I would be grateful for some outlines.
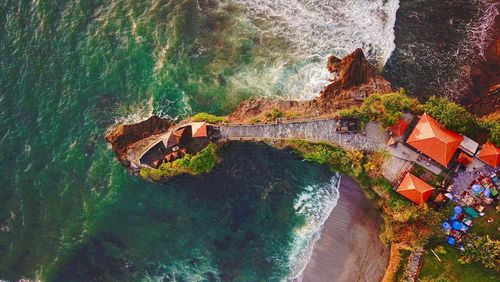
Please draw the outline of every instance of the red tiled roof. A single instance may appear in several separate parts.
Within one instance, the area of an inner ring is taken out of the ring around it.
[[[460,135],[441,126],[437,121],[427,114],[424,113],[409,137],[407,143],[444,166],[447,168],[448,164],[464,138]]]
[[[402,118],[400,118],[396,123],[388,128],[389,130],[397,136],[402,136],[406,130],[409,124]]]
[[[208,135],[206,122],[195,122],[197,123],[192,123],[192,137],[207,137]]]
[[[412,201],[418,205],[420,205],[428,200],[428,199],[432,194],[435,188],[431,186],[422,180],[411,173],[407,173],[402,181],[398,187],[396,191],[405,197]]]
[[[497,168],[500,164],[500,148],[497,147],[491,143],[487,142],[483,147],[480,152],[479,151],[478,157],[485,162],[495,168]]]

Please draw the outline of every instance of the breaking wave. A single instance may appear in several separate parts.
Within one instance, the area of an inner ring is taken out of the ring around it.
[[[320,237],[324,224],[328,218],[333,209],[336,205],[339,197],[339,187],[341,175],[336,173],[331,179],[329,183],[322,185],[312,185],[305,188],[303,193],[299,195],[298,199],[294,202],[294,208],[299,215],[305,216],[305,225],[296,231],[296,236],[290,254],[290,279],[296,279],[300,278],[305,268],[311,257],[314,245]]]
[[[270,35],[283,39],[288,43],[290,48],[286,55],[279,53],[285,50],[269,50],[277,53],[267,61],[264,70],[248,69],[232,80],[237,84],[260,85],[259,90],[268,95],[301,100],[310,99],[318,95],[320,90],[328,81],[328,74],[324,66],[326,57],[330,54],[341,57],[348,54],[357,48],[362,48],[370,61],[379,66],[383,66],[390,56],[395,47],[394,40],[394,27],[399,4],[399,0],[342,0],[338,1],[318,0],[267,1],[235,0],[235,2],[245,7],[247,16],[251,25],[260,31],[261,36]]]

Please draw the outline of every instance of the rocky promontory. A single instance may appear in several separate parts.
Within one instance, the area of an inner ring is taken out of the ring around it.
[[[283,112],[300,115],[302,118],[326,116],[330,116],[340,109],[346,108],[355,105],[360,105],[364,98],[373,93],[388,93],[393,91],[390,83],[381,76],[376,68],[369,63],[361,49],[356,49],[355,51],[342,59],[332,56],[328,58],[326,67],[334,77],[331,81],[320,93],[319,97],[309,101],[298,101],[276,100],[261,98],[244,101],[230,114],[228,118],[230,122],[249,122],[253,119],[263,119],[265,114],[275,109]]]
[[[130,165],[126,154],[128,149],[134,144],[149,137],[166,132],[174,125],[173,121],[156,116],[152,116],[149,118],[136,124],[120,124],[109,131],[105,136],[105,140],[110,144],[118,159],[124,166],[129,167]]]
[[[388,93],[393,91],[391,86],[367,60],[361,49],[356,49],[353,53],[341,59],[334,56],[328,58],[326,66],[333,78],[329,84],[322,90],[317,98],[309,101],[298,101],[278,99],[269,99],[261,98],[244,101],[224,120],[231,123],[250,123],[259,121],[274,121],[276,116],[266,116],[273,112],[285,113],[287,118],[294,119],[298,118],[302,119],[335,116],[338,110],[356,105],[360,105],[365,98],[373,93]],[[149,148],[175,125],[173,121],[154,116],[135,124],[120,124],[107,132],[105,140],[110,144],[119,161],[133,172],[137,172],[137,168],[132,165],[130,159],[136,159],[141,153]],[[189,117],[178,124],[184,124],[190,121]]]

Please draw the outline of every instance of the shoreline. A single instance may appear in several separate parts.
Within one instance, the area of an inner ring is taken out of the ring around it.
[[[335,277],[335,281],[380,281],[385,272],[389,257],[389,249],[379,240],[380,227],[382,220],[373,203],[369,200],[356,182],[350,177],[343,175],[339,186],[340,196],[336,205],[323,227],[320,239],[315,243],[311,257],[302,275],[302,281],[307,282],[330,281]]]

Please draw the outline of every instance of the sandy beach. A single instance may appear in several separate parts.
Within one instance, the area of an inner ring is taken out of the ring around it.
[[[388,250],[379,239],[380,223],[381,219],[373,205],[366,197],[355,181],[348,177],[342,176],[340,187],[340,198],[325,224],[320,238],[314,246],[313,253],[303,275],[303,282],[348,281],[380,281],[383,275],[388,262]]]

